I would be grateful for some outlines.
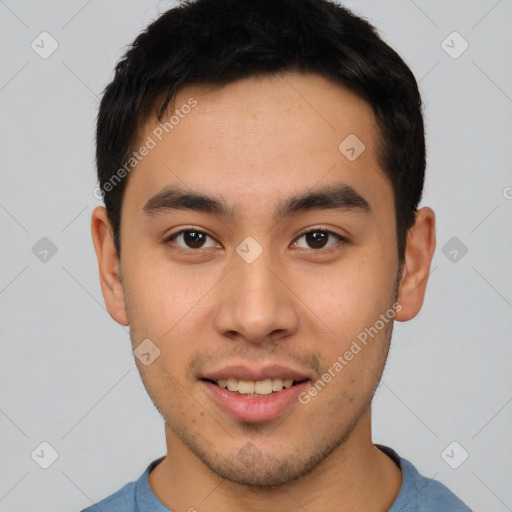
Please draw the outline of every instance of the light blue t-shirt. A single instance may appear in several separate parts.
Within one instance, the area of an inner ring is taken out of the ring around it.
[[[471,510],[444,485],[438,481],[424,477],[417,470],[409,461],[401,457],[392,449],[383,445],[375,444],[378,448],[392,458],[401,469],[403,474],[403,479],[399,494],[388,512],[471,512]],[[150,472],[164,457],[152,461],[137,481],[128,483],[115,493],[96,504],[81,511],[82,512],[170,512],[170,510],[162,504],[153,492],[149,484],[148,477]]]

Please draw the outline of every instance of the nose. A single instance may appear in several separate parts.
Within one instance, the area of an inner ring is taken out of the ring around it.
[[[298,309],[298,300],[292,292],[293,284],[287,282],[290,278],[270,255],[271,250],[266,249],[254,262],[248,263],[235,253],[233,257],[233,267],[227,278],[228,284],[224,286],[213,316],[214,327],[220,334],[233,340],[242,339],[252,344],[263,344],[276,341],[281,338],[287,337],[296,332],[299,320]]]

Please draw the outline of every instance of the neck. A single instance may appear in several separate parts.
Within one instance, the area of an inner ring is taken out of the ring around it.
[[[199,510],[203,512],[223,511],[232,512],[243,510],[249,512],[260,512],[282,508],[294,512],[346,512],[358,509],[373,512],[387,511],[396,499],[402,483],[401,471],[390,457],[374,446],[371,440],[371,408],[369,407],[345,441],[310,473],[288,484],[274,488],[252,488],[236,484],[220,477],[214,473],[186,447],[166,423],[167,456],[149,474],[149,484],[159,499],[169,510]]]

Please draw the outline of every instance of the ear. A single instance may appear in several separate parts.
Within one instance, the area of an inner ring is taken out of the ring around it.
[[[99,206],[93,210],[91,221],[91,233],[98,261],[101,287],[104,299],[108,312],[114,320],[123,325],[128,325],[124,293],[121,281],[120,263],[113,239],[113,232],[107,214],[105,207]]]
[[[415,317],[419,312],[423,304],[428,279],[430,271],[430,267],[436,244],[435,225],[435,214],[431,208],[424,207],[417,211],[415,223],[410,229],[407,236],[407,241],[399,292],[397,301],[401,304],[402,309],[396,313],[395,319],[399,321],[407,321]]]

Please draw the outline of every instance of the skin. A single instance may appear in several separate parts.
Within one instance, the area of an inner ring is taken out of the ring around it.
[[[150,474],[149,483],[160,501],[173,511],[239,511],[298,510],[318,511],[387,511],[399,493],[402,473],[392,460],[373,445],[371,437],[371,401],[385,364],[394,323],[389,323],[307,404],[294,403],[281,417],[263,422],[244,423],[227,414],[211,400],[197,376],[227,363],[265,364],[278,363],[305,371],[315,382],[349,349],[352,341],[398,301],[402,307],[394,319],[404,322],[416,316],[422,306],[435,244],[435,213],[428,207],[421,208],[408,235],[406,254],[399,282],[393,189],[379,166],[376,155],[377,127],[371,107],[361,98],[315,74],[286,73],[278,76],[246,79],[217,89],[191,85],[178,93],[177,108],[193,96],[199,104],[131,171],[123,199],[121,229],[121,261],[115,252],[110,225],[104,207],[97,207],[92,214],[92,234],[99,265],[102,292],[112,319],[129,326],[133,349],[147,337],[160,349],[160,356],[147,367],[135,359],[146,389],[165,420],[167,456]],[[298,213],[276,223],[273,214],[279,200],[321,185],[348,183],[370,203],[371,212],[315,210]],[[188,210],[172,210],[151,216],[142,212],[146,201],[170,184],[223,198],[236,212],[232,217]],[[209,235],[203,249],[187,249],[186,237],[164,242],[167,236],[192,227]],[[354,132],[367,148],[355,161],[350,161],[337,149],[341,141]],[[249,265],[235,249],[249,235],[264,249],[260,256]],[[307,230],[319,226],[347,238],[346,244],[331,235],[324,248],[302,234]],[[140,129],[140,144],[159,123],[153,119]]]

